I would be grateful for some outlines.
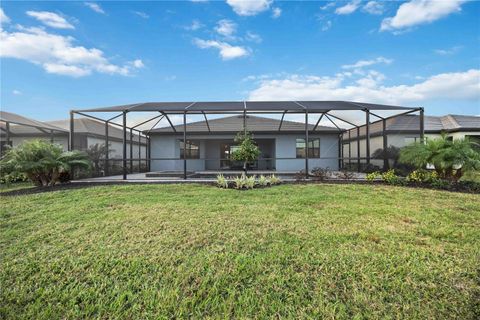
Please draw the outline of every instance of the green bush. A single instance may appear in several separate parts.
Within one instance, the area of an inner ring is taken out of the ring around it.
[[[62,175],[65,176],[65,173],[69,173],[75,168],[84,168],[88,169],[92,166],[86,154],[78,151],[64,152],[62,146],[42,140],[30,140],[16,147],[9,149],[0,163],[2,173],[11,174],[25,174],[36,186],[52,186],[59,182]]]
[[[224,174],[220,174],[218,175],[217,176],[217,181],[216,179],[217,186],[221,188],[225,188],[225,189],[229,187],[229,185],[228,180],[222,175]]]
[[[375,172],[369,173],[366,175],[366,180],[370,182],[372,182],[376,180],[380,175],[381,174],[377,171],[373,171]]]
[[[269,177],[269,179],[271,184],[274,185],[280,184],[282,182],[280,178],[279,178],[273,174]]]
[[[244,185],[247,189],[251,189],[255,188],[256,184],[256,176],[249,176],[251,177],[246,177],[245,180]]]
[[[269,185],[270,185],[270,180],[266,177],[264,175],[260,175],[259,179],[258,180],[258,185],[264,187],[265,187]]]
[[[458,181],[462,177],[465,172],[470,171],[480,170],[480,153],[474,148],[473,144],[468,138],[451,140],[444,133],[439,139],[430,139],[425,143],[415,143],[401,149],[399,161],[406,164],[412,165],[418,169],[424,169],[429,165],[433,165],[439,177],[439,178],[454,181]]]
[[[394,170],[392,169],[390,169],[382,174],[382,180],[387,183],[390,184],[399,184],[400,182],[400,178],[396,175]]]

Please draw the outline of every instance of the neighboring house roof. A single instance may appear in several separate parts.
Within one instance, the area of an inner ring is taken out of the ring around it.
[[[2,129],[5,129],[5,122],[10,123],[10,129],[11,133],[15,134],[22,131],[22,129],[27,129],[27,131],[38,133],[41,132],[46,133],[51,131],[55,131],[55,133],[68,133],[68,130],[59,127],[48,123],[39,121],[32,119],[10,112],[0,111],[0,125]]]
[[[426,132],[457,131],[460,130],[476,130],[480,129],[480,116],[456,115],[449,115],[451,114],[443,116],[425,116],[424,120],[425,128],[424,126]],[[420,119],[418,115],[405,115],[392,118],[387,121],[387,130],[398,131],[412,131],[419,130],[419,123]]]
[[[480,116],[456,115],[446,115],[444,116],[424,116],[424,129],[426,133],[434,133],[462,131],[480,131]],[[389,133],[418,133],[420,128],[420,117],[417,115],[402,115],[396,117],[390,118],[386,120],[386,131]],[[383,130],[382,121],[376,121],[371,123],[370,128],[370,132],[371,136],[381,135]],[[357,130],[355,128],[346,132],[343,136],[345,140],[348,140],[350,132],[350,139],[356,139]],[[360,137],[365,136],[366,132],[366,126],[364,125],[360,127]]]
[[[74,134],[81,134],[98,136],[103,138],[105,135],[105,123],[94,119],[86,118],[78,118],[74,120]],[[114,125],[109,124],[109,138],[123,139],[123,131],[121,127]],[[64,128],[69,130],[70,126],[70,122],[69,118],[64,120],[47,121],[49,124]],[[134,142],[138,142],[138,134],[134,132],[133,134],[134,138],[133,137]],[[130,137],[130,131],[131,130],[127,129],[127,141]],[[147,142],[142,136],[142,143]]]
[[[244,122],[243,115],[235,115],[237,116],[232,116],[208,120],[208,126],[206,121],[200,121],[191,123],[187,123],[187,133],[212,133],[235,133],[243,130]],[[254,133],[263,132],[273,133],[304,132],[305,130],[305,124],[303,123],[284,120],[279,131],[281,120],[269,118],[247,115],[246,122],[247,130]],[[150,133],[157,134],[170,134],[174,132],[171,127],[161,127],[150,131]],[[334,127],[324,126],[318,126],[314,132],[332,132],[339,133],[338,129]],[[183,133],[183,124],[174,126],[174,127],[178,134]],[[315,126],[314,124],[309,124],[309,130],[313,130]]]

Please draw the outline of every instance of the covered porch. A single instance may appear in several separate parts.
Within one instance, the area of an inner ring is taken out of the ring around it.
[[[424,139],[423,108],[414,108],[386,105],[341,101],[240,101],[236,102],[157,102],[77,110],[71,110],[70,147],[74,149],[75,130],[73,120],[76,115],[94,118],[107,124],[114,119],[122,119],[119,125],[123,130],[123,155],[121,159],[110,159],[107,152],[105,163],[115,161],[121,165],[121,180],[136,179],[140,173],[145,178],[174,177],[184,179],[193,179],[199,176],[214,176],[219,173],[232,174],[240,171],[239,163],[231,159],[231,154],[235,148],[233,132],[241,130],[252,132],[262,152],[257,162],[249,164],[249,169],[260,174],[264,172],[290,175],[302,170],[308,179],[310,170],[315,166],[328,167],[333,163],[338,171],[344,167],[345,162],[356,164],[356,171],[360,172],[363,167],[371,164],[370,135],[370,126],[374,117],[379,122],[384,122],[395,116],[416,113],[420,114],[420,122],[418,132],[420,140]],[[343,156],[342,140],[344,131],[364,127],[364,154]],[[127,157],[127,144],[133,131],[141,132],[149,142],[146,157]],[[248,120],[249,114],[253,118],[264,114],[276,119],[278,123],[267,131],[259,131],[255,123]],[[234,124],[216,128],[214,124],[219,114],[231,118],[236,117],[242,119],[240,129]],[[278,134],[282,134],[296,142],[296,153],[286,153],[284,145],[280,148]],[[138,112],[152,114],[150,118],[128,126],[127,117]],[[315,155],[312,137],[328,133],[321,130],[326,123],[330,124],[328,135],[319,139],[319,152]],[[147,170],[143,173],[131,171],[134,162],[147,163]],[[303,123],[296,121],[293,130],[284,118],[291,116],[303,120]],[[192,131],[199,124],[190,120],[203,118],[202,125],[205,129]],[[105,120],[90,113],[101,115],[116,113],[115,117],[109,117]],[[178,142],[178,147],[168,149],[166,143],[169,139],[173,139],[173,146]],[[156,129],[158,123],[164,119],[170,126]],[[145,126],[154,123],[150,129],[139,130],[140,126]],[[329,145],[321,147],[322,141],[330,141]],[[178,120],[181,124],[174,125],[174,116]],[[108,131],[104,142],[108,145]],[[158,150],[168,150],[158,155]],[[335,140],[335,144],[331,143],[331,139]],[[320,151],[328,149],[328,153]],[[156,134],[159,138],[153,139]],[[331,150],[334,145],[337,149]]]

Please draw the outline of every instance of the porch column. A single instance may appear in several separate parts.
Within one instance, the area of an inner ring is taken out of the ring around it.
[[[366,109],[366,150],[366,159],[367,167],[370,163],[370,113],[368,109]]]
[[[359,172],[361,171],[360,167],[361,163],[360,157],[361,159],[360,144],[360,127],[357,127],[357,172]]]
[[[123,111],[123,149],[122,166],[123,176],[123,180],[126,180],[127,178],[127,130],[126,121],[127,123],[126,111]]]
[[[129,162],[130,168],[130,173],[133,173],[133,130],[134,129],[130,128],[130,164]]]
[[[141,145],[142,147],[141,140],[141,135],[142,134],[138,133],[139,137],[138,144],[138,158],[139,172],[141,172]]]
[[[106,149],[105,160],[105,175],[108,176],[109,172],[109,122],[107,121],[105,121],[105,145]]]
[[[9,147],[10,143],[10,124],[9,122],[5,122],[6,136],[6,143]]]
[[[424,143],[424,138],[425,133],[424,126],[424,108],[420,108],[420,139],[421,143]]]
[[[151,149],[150,151],[151,145],[150,138],[148,135],[147,139],[146,154],[147,161],[146,159],[147,171],[150,172],[151,164],[150,153],[151,155]]]
[[[53,143],[54,141],[54,131],[52,130],[50,130],[50,142]]]
[[[351,130],[348,130],[348,154],[349,156],[348,163],[351,171]]]
[[[305,110],[305,176],[307,180],[309,177],[309,163],[308,165],[309,157],[308,153],[309,149],[309,141],[308,122],[308,110]]]
[[[184,180],[188,179],[187,178],[187,167],[186,148],[186,140],[187,136],[186,123],[186,111],[184,111],[183,118],[184,127],[183,138],[183,172]]]
[[[388,146],[388,140],[386,132],[386,119],[383,119],[382,122],[382,127],[383,145],[383,155],[384,169],[388,169],[389,167],[389,162],[386,150],[387,150]]]
[[[74,112],[72,111],[70,111],[70,125],[69,142],[69,146],[68,146],[70,151],[73,151],[74,149]]]
[[[339,147],[338,150],[338,155],[339,157],[338,161],[339,169],[342,169],[343,167],[343,133],[340,133],[338,140]]]

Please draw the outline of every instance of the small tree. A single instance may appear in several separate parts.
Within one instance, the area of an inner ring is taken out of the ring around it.
[[[474,149],[473,145],[468,138],[453,140],[448,139],[446,135],[442,134],[441,138],[435,139],[430,139],[425,143],[415,143],[401,149],[399,162],[412,165],[419,169],[424,169],[428,164],[433,165],[435,170],[440,178],[449,180],[458,181],[466,171],[475,170],[480,170],[480,152]]]
[[[387,170],[390,169],[390,161],[392,161],[392,167],[395,168],[397,167],[400,153],[400,149],[392,145],[389,145],[385,150],[381,148],[377,149],[372,155],[372,158],[377,159],[387,159],[387,167],[383,169]]]
[[[4,158],[0,161],[0,165],[3,172],[14,173],[24,173],[36,186],[53,186],[59,181],[61,174],[70,172],[75,167],[90,168],[90,161],[85,153],[78,151],[64,152],[62,146],[42,140],[31,140],[8,150]]]
[[[254,140],[252,138],[251,133],[242,131],[237,134],[235,138],[235,142],[239,144],[239,148],[232,153],[232,156],[234,160],[243,162],[243,168],[246,175],[247,170],[247,166],[248,162],[254,161],[260,156],[260,151]]]

